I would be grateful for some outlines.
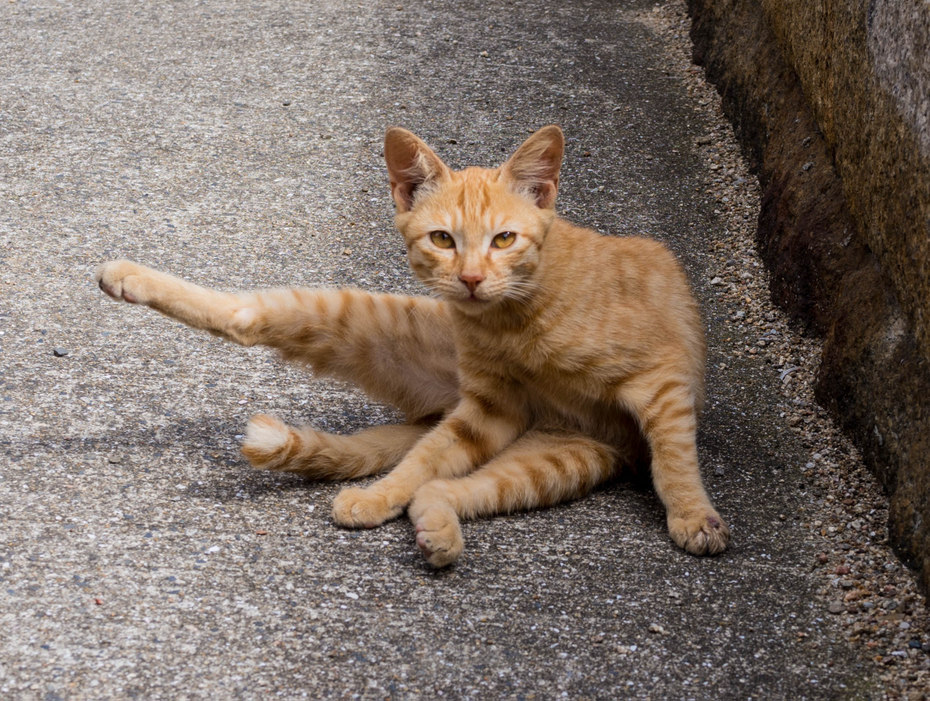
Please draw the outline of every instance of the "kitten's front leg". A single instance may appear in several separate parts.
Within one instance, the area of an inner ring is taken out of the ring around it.
[[[407,512],[415,527],[417,545],[428,562],[435,567],[444,567],[454,562],[463,550],[462,533],[459,520],[551,505],[582,496],[610,477],[614,470],[616,453],[612,448],[589,437],[565,431],[552,433],[529,431],[478,470],[462,478],[432,480],[418,489]]]
[[[462,400],[453,412],[423,438],[388,475],[366,488],[352,488],[343,490],[335,499],[333,505],[333,515],[335,522],[343,526],[372,528],[399,515],[406,507],[419,487],[436,478],[461,476],[470,472],[511,443],[525,428],[526,418],[519,409],[505,410],[497,403],[492,404],[486,399],[477,399],[466,390]]]
[[[696,445],[696,416],[694,396],[686,379],[670,379],[665,375],[653,382],[648,390],[628,391],[622,399],[626,407],[633,407],[649,445],[652,459],[651,472],[656,492],[666,508],[669,534],[677,545],[694,555],[715,555],[726,549],[730,536],[728,526],[712,505],[701,481]]]

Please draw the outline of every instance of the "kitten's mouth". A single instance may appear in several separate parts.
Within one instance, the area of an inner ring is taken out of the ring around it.
[[[476,311],[489,304],[489,300],[476,296],[473,292],[468,296],[458,297],[455,301],[465,309]]]
[[[464,300],[467,304],[476,306],[481,305],[487,305],[491,300],[484,298],[478,296],[473,292]]]

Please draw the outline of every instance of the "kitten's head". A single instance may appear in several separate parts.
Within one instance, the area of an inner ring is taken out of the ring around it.
[[[392,193],[397,207],[396,224],[406,240],[411,267],[418,277],[447,301],[468,312],[478,314],[506,300],[526,300],[533,296],[533,280],[546,234],[552,222],[564,142],[559,126],[547,126],[533,134],[506,163],[495,169],[470,168],[452,172],[424,142],[405,129],[390,128],[385,137],[385,154]]]

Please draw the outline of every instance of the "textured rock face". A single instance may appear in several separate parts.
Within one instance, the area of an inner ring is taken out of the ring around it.
[[[696,58],[723,95],[724,104],[759,172],[763,195],[758,234],[760,249],[772,272],[772,292],[774,299],[825,336],[818,386],[819,400],[834,409],[890,495],[892,541],[904,559],[918,568],[925,591],[930,591],[930,94],[930,4],[878,0],[689,0]]]

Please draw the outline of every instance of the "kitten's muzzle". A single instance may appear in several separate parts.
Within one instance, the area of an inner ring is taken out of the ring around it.
[[[459,279],[467,288],[471,292],[473,296],[478,286],[485,278],[485,276],[478,273],[463,274],[459,275]]]

